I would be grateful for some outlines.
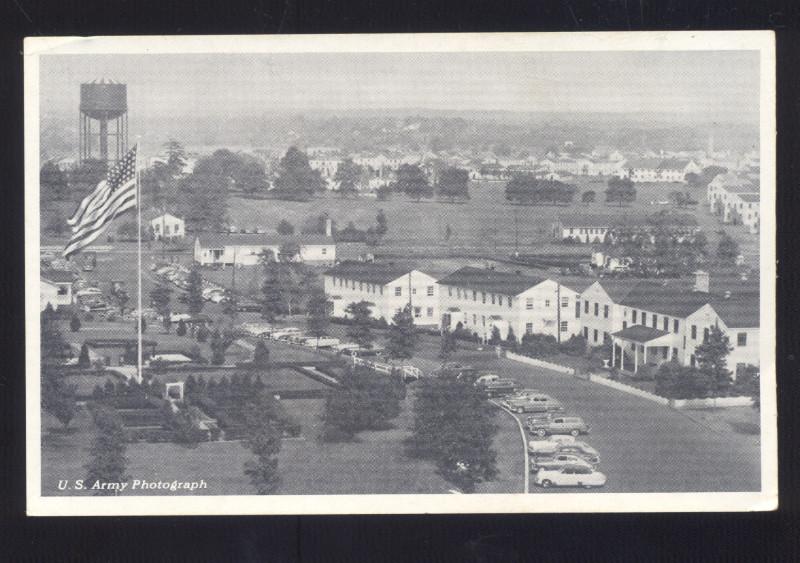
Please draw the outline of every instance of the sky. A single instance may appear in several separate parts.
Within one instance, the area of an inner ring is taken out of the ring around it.
[[[41,57],[41,113],[69,117],[77,112],[80,83],[105,77],[128,84],[129,111],[153,116],[198,114],[212,116],[262,114],[280,112],[420,109],[473,111],[654,113],[728,121],[758,121],[759,61],[757,51],[670,51],[590,52],[425,53],[421,54],[400,53],[121,55],[45,55]]]

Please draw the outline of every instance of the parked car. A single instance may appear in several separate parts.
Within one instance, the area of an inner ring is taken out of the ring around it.
[[[318,348],[328,349],[332,348],[340,343],[340,339],[327,336],[322,336],[318,338],[316,337],[307,337],[302,340],[302,344],[306,346]]]
[[[543,437],[552,434],[568,434],[575,436],[588,433],[590,429],[588,425],[580,417],[566,416],[558,416],[546,421],[531,420],[527,425],[530,433]]]
[[[520,414],[527,412],[558,412],[563,411],[563,407],[560,402],[544,394],[532,394],[530,395],[521,397],[516,395],[505,399],[501,405],[507,409]]]
[[[579,456],[572,454],[557,452],[555,454],[549,455],[537,455],[531,456],[530,463],[530,471],[535,472],[541,470],[556,470],[561,469],[568,465],[574,465],[593,468],[592,464]]]
[[[487,374],[479,376],[475,381],[474,385],[484,390],[489,397],[492,397],[506,395],[513,393],[518,387],[518,383],[514,380],[506,378],[502,378],[495,374]]]
[[[600,457],[598,451],[584,442],[575,440],[577,441],[570,443],[560,443],[558,450],[561,453],[568,454],[572,454],[580,457],[594,466],[600,465]]]
[[[576,465],[570,464],[558,469],[541,469],[535,474],[534,483],[539,486],[546,488],[554,486],[576,486],[588,488],[605,486],[607,480],[606,475],[589,467],[582,465]]]
[[[237,312],[260,312],[263,307],[259,304],[254,302],[246,301],[238,301],[236,304],[236,308]]]
[[[291,336],[300,335],[301,333],[300,329],[295,327],[288,327],[286,328],[280,329],[272,331],[271,338],[277,340],[287,340]]]

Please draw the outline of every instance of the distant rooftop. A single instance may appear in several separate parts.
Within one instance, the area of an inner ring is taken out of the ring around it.
[[[547,279],[524,275],[466,266],[445,277],[437,282],[443,285],[454,286],[515,296],[543,282]]]
[[[408,264],[389,262],[376,262],[344,261],[329,269],[324,272],[325,275],[339,277],[373,284],[384,285],[393,281],[407,274],[416,268]]]

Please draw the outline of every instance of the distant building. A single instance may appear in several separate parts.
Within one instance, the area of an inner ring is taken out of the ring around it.
[[[711,213],[720,217],[724,223],[745,225],[750,233],[758,233],[760,226],[760,183],[744,174],[738,174],[729,172],[715,177],[709,184],[707,188],[707,199]]]
[[[582,243],[601,243],[606,242],[606,236],[611,229],[642,229],[653,228],[648,216],[585,214],[560,214],[553,224],[553,236],[556,241],[569,240]],[[692,235],[700,230],[696,217],[690,214],[671,213],[658,218],[660,225],[674,233]]]
[[[624,166],[628,173],[629,179],[636,183],[662,182],[677,183],[686,183],[686,175],[690,173],[699,174],[703,169],[693,160],[689,160],[674,158],[665,159],[657,158],[645,158],[643,159],[636,159],[628,161]]]
[[[347,317],[346,309],[350,304],[365,301],[371,303],[372,316],[376,319],[384,318],[389,323],[395,314],[411,303],[415,324],[422,326],[437,326],[439,322],[439,288],[434,277],[408,266],[392,263],[350,261],[338,264],[324,273],[324,286],[326,295],[333,305],[333,317]]]
[[[75,277],[71,271],[50,269],[44,270],[40,273],[40,310],[44,311],[49,303],[54,310],[61,306],[70,306],[73,302],[73,284]]]
[[[332,265],[336,259],[336,244],[330,235],[312,234],[286,235],[258,233],[237,234],[217,233],[199,234],[195,239],[194,248],[194,260],[201,265],[236,265],[247,266],[259,264],[262,253],[266,251],[272,252],[276,259],[287,247],[297,245],[300,251],[283,259],[321,265]]]
[[[494,326],[498,329],[502,338],[506,338],[511,328],[518,340],[526,334],[548,334],[564,340],[580,333],[580,314],[578,292],[553,280],[471,267],[465,267],[439,280],[440,306],[442,317],[442,326],[454,330],[460,325],[462,329],[470,333],[475,333],[485,340],[490,339]]]
[[[150,224],[153,234],[155,240],[168,240],[181,239],[185,237],[186,233],[184,220],[169,213],[165,213],[150,220]]]

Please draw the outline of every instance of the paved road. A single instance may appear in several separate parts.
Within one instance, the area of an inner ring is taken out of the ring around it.
[[[582,439],[600,451],[601,460],[600,470],[608,475],[608,484],[591,492],[650,492],[755,491],[760,489],[760,453],[757,437],[712,429],[683,413],[638,397],[577,378],[503,359],[495,359],[492,354],[473,355],[469,361],[478,368],[490,369],[516,380],[524,386],[542,390],[561,401],[567,413],[583,417],[591,427],[591,433]],[[432,365],[438,345],[434,339],[425,338],[420,351],[420,364]],[[581,492],[581,489],[542,489],[531,484],[531,493]],[[497,420],[516,425],[509,415]]]

